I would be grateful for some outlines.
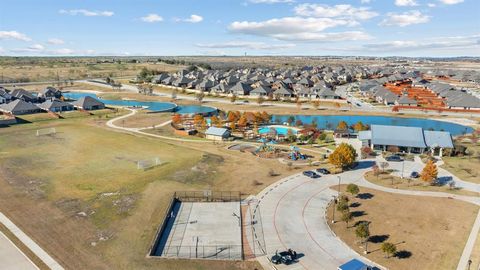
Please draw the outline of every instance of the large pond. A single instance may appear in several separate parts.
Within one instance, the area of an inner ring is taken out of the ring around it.
[[[74,99],[78,99],[82,97],[89,96],[93,97],[99,100],[108,105],[120,106],[133,107],[145,107],[149,110],[155,112],[161,112],[174,111],[181,114],[207,114],[214,113],[217,109],[212,107],[195,105],[191,105],[179,106],[173,103],[167,102],[157,102],[153,101],[151,102],[132,100],[118,100],[104,99],[97,97],[97,95],[93,93],[75,92],[68,92],[64,93],[65,98]]]
[[[350,126],[360,121],[364,124],[373,125],[371,124],[384,125],[420,127],[426,130],[447,131],[454,135],[459,135],[473,132],[473,128],[454,123],[428,119],[392,117],[384,116],[363,116],[355,115],[349,116],[345,115],[339,116],[327,116],[305,115],[274,115],[271,120],[275,123],[281,123],[288,122],[293,116],[294,122],[299,120],[303,123],[308,124],[315,122],[320,129],[334,129],[340,121],[346,121]]]

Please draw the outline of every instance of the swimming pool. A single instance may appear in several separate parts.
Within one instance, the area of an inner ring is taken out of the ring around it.
[[[195,105],[183,105],[179,106],[174,103],[168,102],[157,102],[153,101],[151,102],[132,100],[115,100],[105,99],[99,98],[96,94],[92,93],[76,92],[68,92],[63,94],[66,98],[73,99],[78,99],[82,97],[89,96],[93,97],[98,99],[107,105],[121,106],[132,107],[145,107],[149,110],[155,112],[175,112],[181,114],[211,114],[217,111],[217,109],[212,107]]]
[[[269,133],[272,128],[276,130],[278,136],[279,135],[287,136],[288,132],[288,130],[291,130],[293,134],[297,134],[297,129],[283,126],[266,126],[264,127],[263,127],[258,130],[259,134],[262,134]]]
[[[407,118],[383,116],[371,116],[349,115],[344,115],[340,116],[336,115],[283,115],[272,115],[272,123],[280,123],[289,122],[289,118],[293,118],[294,122],[298,120],[305,124],[311,124],[312,122],[316,123],[318,128],[331,130],[335,129],[340,121],[345,121],[350,126],[360,121],[364,124],[370,125],[374,124],[379,125],[408,126],[413,127],[420,127],[426,130],[447,131],[454,135],[459,135],[473,132],[473,128],[454,123],[429,119],[413,118]]]

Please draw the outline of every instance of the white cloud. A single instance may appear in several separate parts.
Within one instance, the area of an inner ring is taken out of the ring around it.
[[[160,15],[151,13],[139,19],[145,22],[152,23],[156,22],[160,22],[164,20]]]
[[[372,0],[360,0],[361,4],[369,4],[371,1]]]
[[[63,9],[58,12],[61,14],[65,14],[74,16],[79,15],[87,16],[88,17],[97,16],[110,17],[114,15],[114,12],[110,11],[94,11],[83,9],[63,10]]]
[[[266,50],[285,49],[292,48],[296,46],[295,44],[269,44],[262,42],[235,41],[231,41],[222,43],[200,44],[196,44],[197,47],[204,48],[218,49],[235,48],[240,48],[258,50]]]
[[[259,4],[267,4],[284,3],[292,3],[296,1],[294,0],[249,0],[250,3]]]
[[[464,2],[464,0],[438,0],[442,3],[447,5],[451,5],[458,4]]]
[[[427,6],[431,8],[436,7],[436,4],[434,3],[427,3]]]
[[[197,23],[203,21],[203,17],[199,15],[193,14],[188,18],[183,18],[185,19],[179,18],[174,18],[174,21],[179,22]]]
[[[0,31],[0,40],[14,39],[16,40],[27,41],[31,41],[31,38],[30,38],[24,34],[16,31]]]
[[[0,47],[0,54],[2,54],[6,52],[3,48],[4,47]]]
[[[61,39],[55,38],[51,38],[47,40],[48,43],[54,45],[60,45],[66,43]]]
[[[185,19],[185,22],[195,23],[199,23],[199,22],[203,21],[203,17],[195,14],[193,14],[187,19]]]
[[[395,0],[395,5],[398,6],[416,6],[419,4],[414,0]]]
[[[337,5],[331,6],[320,4],[301,4],[294,8],[296,15],[307,17],[336,18],[334,17],[343,18],[352,18],[362,20],[366,20],[379,15],[377,12],[371,11],[369,7],[361,7],[357,8],[347,4]]]
[[[228,28],[230,32],[244,34],[268,37],[274,38],[278,40],[291,41],[318,42],[340,41],[353,40],[364,40],[372,38],[367,34],[360,31],[351,31],[331,33],[324,33],[323,30],[338,26],[354,26],[359,24],[356,21],[343,19],[319,18],[285,17],[285,18],[274,19],[258,22],[250,22],[246,21],[240,22],[233,22]]]
[[[384,51],[388,52],[407,51],[426,50],[453,49],[463,49],[480,48],[480,34],[469,36],[439,37],[426,40],[419,41],[413,40],[401,40],[381,43],[369,44],[364,45],[363,47],[371,51]]]
[[[425,23],[429,22],[430,18],[430,16],[422,14],[420,11],[416,10],[406,12],[402,13],[387,13],[387,18],[383,20],[380,24],[380,25],[385,26],[397,26],[404,27],[409,25]]]

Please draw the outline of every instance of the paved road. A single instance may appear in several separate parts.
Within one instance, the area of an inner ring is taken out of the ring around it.
[[[23,252],[16,247],[14,243],[9,240],[1,231],[0,234],[0,269],[5,270],[16,270],[20,269],[25,270],[34,270],[39,269]]]
[[[333,197],[337,192],[328,188],[338,184],[338,177],[333,175],[323,176],[319,179],[313,180],[302,175],[298,174],[286,178],[268,187],[257,195],[262,212],[265,240],[268,256],[272,255],[278,250],[283,250],[291,248],[304,255],[298,263],[287,267],[281,266],[286,269],[335,269],[339,265],[353,258],[357,258],[367,262],[368,260],[355,252],[333,234],[326,223],[326,218],[321,218]],[[397,194],[451,198],[460,200],[480,205],[480,198],[476,197],[457,195],[439,192],[428,192],[394,189],[375,185],[365,180],[363,174],[370,169],[376,160],[361,161],[357,169],[343,173],[339,175],[342,184],[353,183],[361,186]],[[472,229],[470,236],[458,266],[464,265],[470,256],[472,249],[469,243],[475,242],[480,225],[475,225]],[[264,258],[259,260],[266,269],[270,266]],[[327,213],[327,217],[331,220],[331,213]]]

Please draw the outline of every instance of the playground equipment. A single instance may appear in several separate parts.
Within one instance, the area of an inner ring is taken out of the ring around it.
[[[306,155],[305,155],[301,153],[300,152],[299,148],[295,146],[291,145],[290,148],[291,151],[289,155],[289,158],[294,161],[299,160],[303,160],[307,159]]]
[[[277,142],[273,140],[267,142],[267,140],[263,138],[257,141],[262,143],[253,153],[253,154],[266,158],[272,158],[276,157],[279,154],[280,150],[273,146],[278,143]]]

